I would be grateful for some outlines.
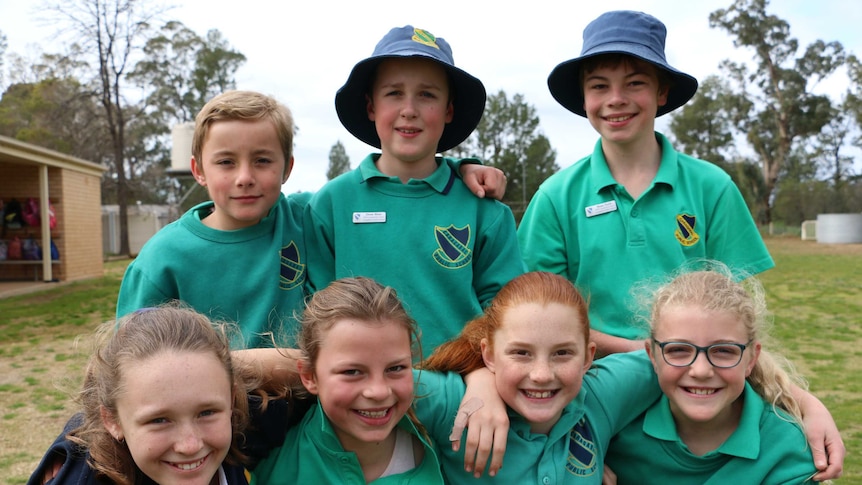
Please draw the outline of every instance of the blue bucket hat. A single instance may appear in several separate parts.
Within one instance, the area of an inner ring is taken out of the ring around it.
[[[427,58],[443,66],[447,73],[454,111],[453,120],[446,125],[437,146],[438,153],[448,150],[458,145],[468,137],[477,126],[483,114],[486,100],[486,91],[481,81],[464,71],[455,67],[451,48],[446,41],[424,30],[408,25],[390,30],[376,46],[371,57],[363,60],[355,65],[346,82],[338,91],[335,98],[336,110],[340,121],[348,131],[362,141],[379,149],[381,144],[374,122],[368,120],[366,95],[370,93],[370,88],[378,66],[384,59],[407,57],[420,57]]]
[[[696,78],[675,69],[668,64],[665,57],[666,26],[656,18],[646,13],[625,10],[606,12],[594,20],[584,29],[582,51],[579,57],[563,62],[556,66],[549,76],[548,85],[552,96],[563,106],[576,114],[585,117],[583,90],[581,79],[581,65],[585,59],[604,54],[626,54],[650,63],[667,72],[672,82],[666,104],[658,107],[656,116],[661,116],[685,104],[696,92],[698,85]]]

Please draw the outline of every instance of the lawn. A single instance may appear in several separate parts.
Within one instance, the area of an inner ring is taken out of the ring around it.
[[[117,288],[127,261],[107,262],[105,277],[57,287],[43,292],[0,300],[0,484],[23,484],[75,408],[70,396],[77,390],[90,347],[89,334],[100,322],[113,318]],[[769,238],[767,243],[778,266],[762,275],[775,321],[773,332],[785,354],[791,358],[809,381],[811,390],[826,403],[838,423],[849,452],[845,465],[845,476],[837,483],[862,483],[862,417],[862,379],[858,378],[862,363],[862,245],[823,245],[791,238]]]

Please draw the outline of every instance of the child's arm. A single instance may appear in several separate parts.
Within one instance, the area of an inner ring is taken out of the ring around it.
[[[237,350],[231,352],[235,364],[243,366],[260,379],[260,389],[269,392],[278,393],[284,390],[285,386],[292,388],[298,388],[302,387],[296,364],[301,355],[300,350],[287,348],[257,348],[253,349]]]
[[[804,430],[814,459],[815,467],[820,471],[812,478],[817,481],[840,478],[843,471],[843,464],[846,453],[846,449],[836,424],[830,413],[820,400],[808,392],[797,386],[793,386],[793,396],[798,402],[803,414],[803,420]]]
[[[464,380],[467,385],[450,437],[453,451],[460,449],[460,442],[464,427],[467,426],[467,436],[465,452],[465,470],[469,472],[473,471],[475,477],[480,478],[490,456],[489,476],[495,476],[501,467],[506,445],[509,422],[505,404],[498,394],[493,374],[487,368],[481,368],[464,376]]]
[[[597,347],[596,358],[600,358],[615,353],[624,353],[643,349],[645,344],[644,340],[631,340],[610,335],[594,329],[590,329],[590,337],[591,341],[595,342]]]

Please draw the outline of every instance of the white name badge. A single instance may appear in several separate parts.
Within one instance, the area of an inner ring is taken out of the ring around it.
[[[376,223],[386,223],[386,212],[354,212],[352,218],[353,224]]]
[[[587,217],[591,217],[615,211],[617,210],[617,205],[615,200],[605,202],[598,204],[586,207],[585,209],[585,213]]]

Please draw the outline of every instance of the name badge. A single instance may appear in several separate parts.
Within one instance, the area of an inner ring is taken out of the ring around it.
[[[615,199],[610,201],[586,207],[585,210],[586,217],[591,217],[615,211],[617,210],[617,205]]]
[[[352,218],[353,224],[378,223],[386,223],[386,212],[354,212]]]

